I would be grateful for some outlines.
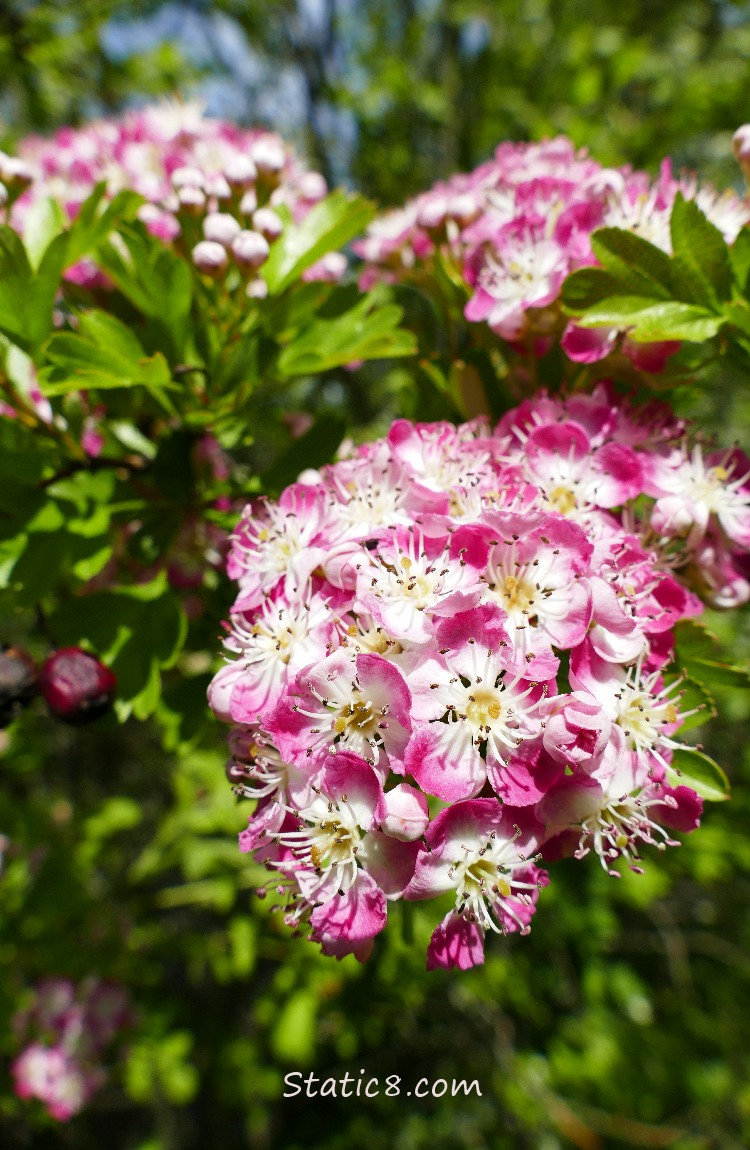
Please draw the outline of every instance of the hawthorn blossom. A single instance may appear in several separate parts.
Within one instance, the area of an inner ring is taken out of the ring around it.
[[[238,587],[225,638],[227,662],[214,678],[208,697],[217,716],[232,725],[227,773],[238,796],[255,802],[239,845],[270,871],[289,927],[306,933],[328,955],[366,960],[387,924],[387,904],[400,898],[428,900],[454,891],[455,905],[434,928],[427,965],[466,968],[483,960],[486,933],[527,932],[546,873],[538,869],[538,855],[595,853],[611,873],[619,858],[639,869],[642,847],[667,847],[698,824],[701,802],[689,785],[668,786],[684,722],[698,715],[684,703],[685,674],[674,664],[675,626],[703,610],[700,596],[734,603],[750,594],[745,526],[747,470],[740,452],[692,452],[692,430],[656,401],[639,408],[602,383],[590,395],[536,395],[505,415],[494,430],[483,419],[458,427],[397,421],[386,438],[347,449],[346,458],[304,475],[276,500],[248,505],[233,537],[227,568]],[[682,514],[672,514],[670,501],[678,496]]]
[[[65,978],[50,978],[34,987],[32,1004],[14,1018],[14,1029],[27,1043],[11,1066],[16,1094],[23,1099],[38,1098],[53,1119],[66,1122],[82,1109],[106,1081],[105,1054],[116,1035],[133,1022],[127,996],[122,986],[90,978],[77,987]]]

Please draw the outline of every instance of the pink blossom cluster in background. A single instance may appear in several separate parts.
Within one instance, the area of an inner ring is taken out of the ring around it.
[[[731,243],[750,219],[750,203],[730,191],[720,194],[708,185],[699,186],[692,175],[674,176],[667,159],[657,180],[629,168],[604,168],[565,137],[530,144],[500,143],[492,158],[468,174],[456,174],[396,210],[384,214],[370,225],[366,237],[354,247],[366,263],[359,280],[363,290],[379,280],[420,282],[433,276],[436,258],[446,259],[464,279],[469,298],[463,315],[471,322],[485,322],[495,334],[512,344],[532,341],[537,354],[545,351],[558,336],[569,359],[589,363],[602,359],[621,342],[623,352],[642,370],[659,372],[679,344],[636,344],[607,329],[586,330],[564,321],[559,308],[560,289],[566,276],[580,266],[596,263],[589,240],[593,231],[606,226],[629,230],[669,253],[670,249],[670,214],[677,192],[694,201]]]
[[[67,978],[50,978],[35,986],[33,1003],[14,1019],[15,1030],[26,1045],[11,1067],[17,1096],[24,1099],[36,1098],[42,1101],[50,1115],[58,1121],[67,1121],[85,1106],[106,1080],[105,1053],[118,1032],[132,1023],[127,993],[121,986],[91,978],[77,986]]]
[[[283,232],[283,220],[276,210],[282,204],[300,221],[328,192],[322,175],[305,169],[279,135],[260,129],[246,129],[204,115],[200,103],[167,101],[127,112],[121,118],[92,121],[81,128],[62,127],[52,138],[30,137],[20,142],[15,157],[0,155],[0,182],[6,194],[0,197],[0,208],[14,191],[11,220],[23,235],[31,206],[42,198],[55,198],[72,220],[97,183],[104,180],[109,197],[126,188],[141,194],[147,202],[139,209],[139,216],[154,235],[191,251],[198,270],[215,277],[236,266],[254,286],[248,288],[248,295],[262,294],[262,282],[254,275],[268,256],[270,244]],[[107,281],[90,261],[81,261],[67,276],[88,286],[103,286]],[[339,255],[309,269],[305,278],[338,278],[346,265]],[[20,184],[26,189],[17,197]]]
[[[702,800],[670,770],[676,735],[687,714],[673,660],[675,624],[703,612],[702,599],[733,606],[750,598],[746,567],[750,542],[750,462],[737,450],[704,452],[662,403],[633,407],[602,383],[590,394],[564,399],[541,393],[505,415],[494,430],[480,420],[466,425],[395,423],[386,439],[358,447],[349,458],[303,476],[274,503],[261,500],[247,507],[232,539],[228,571],[239,587],[224,641],[229,657],[208,691],[214,713],[232,725],[228,774],[239,793],[258,800],[239,845],[272,870],[291,925],[305,926],[327,954],[365,959],[386,922],[387,900],[453,896],[453,909],[434,927],[427,967],[467,967],[482,961],[485,931],[526,933],[546,876],[540,858],[594,854],[611,875],[623,864],[639,871],[641,847],[673,845],[672,831],[697,827]]]

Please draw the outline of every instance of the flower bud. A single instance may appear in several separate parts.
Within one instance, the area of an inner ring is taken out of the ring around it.
[[[4,184],[0,183],[0,208],[4,208],[7,203],[9,198],[7,189]]]
[[[116,678],[111,670],[93,655],[77,647],[60,648],[46,660],[42,667],[39,679],[39,689],[53,715],[60,720],[72,724],[81,724],[97,718],[109,710],[116,688]]]
[[[188,186],[198,188],[202,190],[204,186],[204,175],[202,171],[195,167],[191,167],[183,166],[176,169],[172,174],[171,178],[172,186],[177,190]]]
[[[253,229],[262,235],[269,243],[275,240],[282,234],[284,226],[281,218],[273,209],[267,208],[261,208],[253,215]]]
[[[405,841],[413,841],[421,837],[428,825],[429,815],[425,796],[415,788],[403,782],[384,794],[388,815],[381,825],[382,830],[392,837]]]
[[[259,278],[248,281],[246,288],[246,295],[248,299],[262,300],[268,297],[268,285],[262,278]]]
[[[33,173],[31,167],[24,161],[16,157],[9,156],[4,153],[0,153],[0,178],[9,190],[17,192],[31,183],[33,179]]]
[[[280,141],[271,135],[257,140],[251,145],[250,154],[259,174],[267,178],[271,176],[278,176],[282,171],[286,162],[286,157],[284,148]]]
[[[257,195],[254,188],[251,188],[244,193],[240,202],[239,209],[241,214],[247,216],[251,216],[256,210],[258,206],[258,202]]]
[[[199,241],[192,250],[192,257],[194,265],[200,273],[213,277],[218,277],[225,269],[228,262],[227,252],[220,242],[209,240]]]
[[[319,173],[310,171],[302,174],[297,183],[297,190],[301,199],[311,202],[317,202],[325,198],[328,188],[325,178]]]
[[[217,201],[222,202],[230,200],[232,195],[232,189],[224,176],[219,174],[211,177],[206,182],[206,193]]]
[[[177,196],[180,210],[191,215],[199,215],[205,210],[206,202],[206,198],[204,193],[199,187],[192,185],[187,185],[178,189]]]
[[[203,232],[205,240],[218,243],[225,247],[229,247],[241,230],[241,225],[231,214],[216,212],[205,216],[203,223]]]
[[[0,652],[0,728],[6,727],[19,715],[21,710],[36,695],[38,674],[37,667],[30,655],[22,649],[4,645]]]
[[[224,177],[231,188],[239,190],[247,188],[253,185],[257,177],[257,166],[249,156],[242,154],[238,154],[229,158],[224,169]]]
[[[267,260],[270,250],[267,240],[257,232],[249,230],[242,230],[231,243],[231,252],[239,268],[253,270],[259,267]]]

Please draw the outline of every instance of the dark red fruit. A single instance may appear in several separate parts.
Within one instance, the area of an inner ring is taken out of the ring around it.
[[[6,727],[19,715],[22,708],[33,698],[37,691],[38,670],[34,661],[28,653],[20,648],[3,645],[0,649],[0,728]]]
[[[43,664],[39,679],[39,689],[53,715],[62,721],[72,724],[82,724],[98,718],[110,708],[116,689],[116,678],[111,670],[93,655],[77,647],[68,647],[56,650]]]

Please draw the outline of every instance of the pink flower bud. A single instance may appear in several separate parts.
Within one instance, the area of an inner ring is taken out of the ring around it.
[[[242,229],[239,223],[231,214],[215,212],[205,216],[203,223],[203,232],[205,240],[218,243],[228,248]]]
[[[23,160],[0,153],[0,176],[5,184],[14,189],[18,189],[19,186],[26,186],[32,182],[33,174],[31,167]]]
[[[246,188],[254,184],[257,177],[257,170],[256,165],[250,156],[243,154],[238,154],[229,158],[224,169],[224,176],[229,185],[233,188],[238,189]]]
[[[249,281],[246,287],[246,295],[248,299],[262,300],[266,298],[268,294],[268,284],[262,279],[259,278]]]
[[[381,825],[383,831],[392,837],[405,841],[413,841],[421,837],[425,831],[429,822],[429,815],[425,795],[410,785],[403,782],[384,794],[388,815]]]
[[[281,174],[286,162],[286,157],[284,148],[280,141],[271,135],[259,139],[251,145],[250,154],[259,174],[265,177]]]
[[[223,202],[230,200],[232,195],[232,190],[226,179],[221,175],[216,175],[206,181],[206,193],[218,201]]]
[[[252,216],[258,206],[258,202],[257,195],[253,187],[244,193],[240,202],[239,209],[241,214],[247,216]]]
[[[97,718],[110,708],[116,688],[116,678],[111,670],[93,655],[77,647],[60,648],[44,662],[39,679],[39,689],[53,715],[60,720],[72,724],[81,724]]]
[[[324,178],[320,173],[310,171],[302,174],[297,184],[297,188],[300,198],[310,202],[317,202],[325,198],[328,190],[327,184]]]
[[[0,208],[4,207],[7,203],[8,199],[8,192],[4,184],[0,183]]]
[[[267,208],[261,208],[253,215],[253,229],[262,235],[267,240],[271,242],[276,239],[282,234],[284,226],[281,218],[273,209]]]
[[[191,185],[186,185],[178,190],[177,196],[179,204],[180,210],[191,215],[200,215],[205,208],[206,202],[206,198],[204,192],[198,187]]]
[[[215,241],[205,240],[195,245],[191,252],[194,265],[198,271],[205,275],[215,277],[220,275],[226,267],[228,262],[227,253],[223,245]]]
[[[183,166],[176,169],[172,174],[171,178],[172,186],[177,190],[188,186],[204,189],[204,175],[202,171],[195,167],[191,167]]]
[[[231,252],[238,266],[243,269],[255,269],[261,266],[267,259],[270,251],[267,240],[257,232],[249,230],[243,230],[236,236],[231,245]]]

